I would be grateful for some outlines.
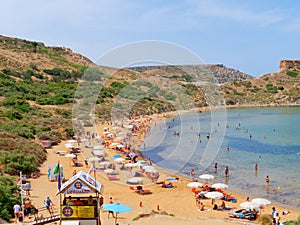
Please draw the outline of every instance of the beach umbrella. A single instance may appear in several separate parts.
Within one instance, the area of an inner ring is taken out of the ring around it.
[[[74,145],[72,143],[68,143],[64,145],[66,146],[64,147],[69,148],[74,148]]]
[[[105,156],[105,152],[101,150],[96,150],[92,152],[92,154],[98,157],[104,157]]]
[[[132,163],[128,163],[124,165],[126,168],[131,168],[136,167],[136,164]]]
[[[94,155],[99,156],[104,156],[105,154],[106,153],[102,150],[95,150],[91,153]]]
[[[77,141],[72,139],[73,140],[67,140],[67,143],[72,143],[70,144],[74,143],[77,143]]]
[[[214,179],[214,176],[209,174],[203,174],[198,177],[201,179],[207,180]]]
[[[111,175],[117,175],[118,174],[115,170],[111,169],[108,169],[104,170],[105,173]]]
[[[93,162],[100,161],[103,159],[97,157],[92,157],[87,160]]]
[[[216,183],[212,185],[213,188],[222,189],[227,189],[228,187],[228,185],[221,183]]]
[[[216,199],[218,198],[218,199],[223,197],[223,194],[219,192],[215,191],[211,192],[208,192],[203,195],[207,198]]]
[[[104,149],[104,145],[96,145],[92,148],[95,150],[100,150]]]
[[[125,159],[120,157],[121,158],[118,158],[114,159],[114,162],[121,164],[122,163],[126,160]]]
[[[139,184],[143,183],[144,179],[141,177],[133,177],[127,180],[128,185],[129,184]]]
[[[105,166],[106,165],[111,165],[113,163],[109,161],[101,161],[103,162],[99,162],[99,165]]]
[[[86,138],[82,138],[81,141],[84,142],[89,140]]]
[[[246,209],[251,208],[249,209],[258,208],[260,205],[254,202],[250,202],[246,201],[248,202],[244,202],[240,204],[241,207]]]
[[[123,156],[119,154],[116,154],[111,157],[114,159],[119,158]]]
[[[121,144],[117,145],[116,147],[120,148],[124,148],[125,146]]]
[[[75,158],[78,157],[74,154],[66,154],[65,157],[70,158]]]
[[[106,135],[109,134],[111,133],[107,131],[106,131],[102,133]]]
[[[195,188],[201,187],[204,185],[202,183],[198,182],[191,182],[187,184],[188,187]]]
[[[116,213],[115,224],[117,224],[117,215],[121,213],[127,212],[131,212],[132,211],[130,207],[117,202],[116,203],[108,204],[103,204],[102,206],[103,210],[111,211]]]
[[[265,205],[270,205],[271,203],[272,202],[268,200],[263,198],[255,198],[250,202],[257,203],[258,205],[267,206]]]

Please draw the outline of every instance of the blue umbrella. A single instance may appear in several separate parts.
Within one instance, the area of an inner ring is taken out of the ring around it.
[[[114,158],[114,159],[122,157],[122,155],[118,154],[116,154],[111,157]]]
[[[103,209],[104,210],[111,211],[116,213],[115,224],[117,223],[117,214],[126,212],[130,212],[132,211],[130,207],[117,202],[116,203],[108,204],[104,204],[102,205]]]

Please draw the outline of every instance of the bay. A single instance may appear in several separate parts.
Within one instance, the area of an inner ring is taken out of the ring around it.
[[[195,169],[195,178],[204,173],[209,173],[215,175],[214,183],[219,182],[227,183],[232,191],[251,197],[265,197],[284,205],[300,208],[300,169],[300,156],[296,153],[300,152],[300,107],[258,107],[252,108],[221,109],[200,113],[191,112],[187,113],[181,112],[152,127],[151,132],[145,140],[145,148],[141,149],[142,153],[158,165],[173,173],[189,177],[190,171]],[[268,175],[271,181],[268,189],[264,178]],[[224,172],[225,166],[229,166],[229,177],[226,177]],[[215,174],[214,163],[218,163],[218,169]],[[258,170],[253,169],[257,162]]]

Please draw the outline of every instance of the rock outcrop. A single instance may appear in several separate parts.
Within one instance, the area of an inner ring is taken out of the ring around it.
[[[300,60],[281,60],[280,63],[280,70],[283,71],[289,70],[294,68],[298,69],[296,68],[300,69]]]

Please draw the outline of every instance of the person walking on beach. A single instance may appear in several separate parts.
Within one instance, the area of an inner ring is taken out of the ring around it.
[[[216,162],[214,167],[215,169],[215,173],[217,173],[218,164]]]
[[[229,175],[229,169],[227,165],[225,168],[225,172],[224,170],[225,174],[225,176],[228,177]]]
[[[110,216],[111,213],[114,219],[115,217],[113,211],[109,211],[108,214],[108,219]],[[109,204],[113,204],[112,196],[111,198],[110,196]]]
[[[45,206],[49,213],[51,217],[54,216],[53,207],[54,205],[51,199],[49,198],[51,197],[47,197],[47,199],[45,201]]]
[[[18,222],[21,210],[21,206],[20,205],[16,203],[13,207],[13,209],[15,217],[15,223],[17,223]]]
[[[29,198],[28,197],[24,203],[24,218],[27,214],[29,216],[31,212],[31,208],[32,206],[31,202]]]
[[[27,181],[25,185],[25,188],[26,194],[29,198],[30,196],[30,189],[31,187],[29,182]]]

